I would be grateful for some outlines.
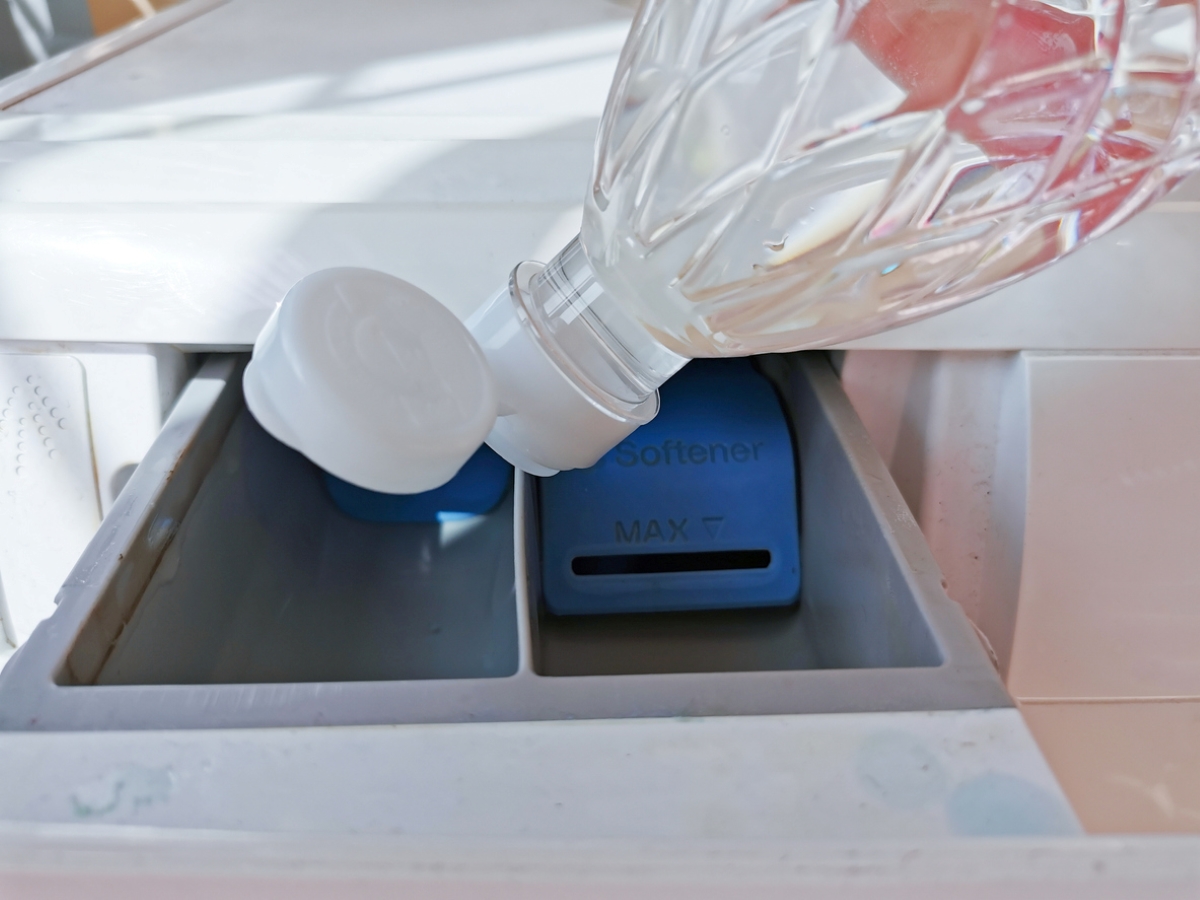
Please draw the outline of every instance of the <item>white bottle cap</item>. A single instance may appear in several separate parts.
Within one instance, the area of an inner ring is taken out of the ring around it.
[[[465,326],[434,298],[403,280],[364,268],[334,268],[308,275],[290,290],[255,342],[253,357],[244,375],[244,392],[249,410],[268,432],[336,476],[364,488],[391,493],[419,493],[446,483],[481,444],[497,419],[496,391],[487,360]]]

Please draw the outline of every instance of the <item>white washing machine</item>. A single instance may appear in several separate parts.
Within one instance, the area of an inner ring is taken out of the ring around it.
[[[429,666],[363,676],[357,639],[386,622],[332,607],[312,613],[336,644],[329,659],[310,649],[285,659],[270,678],[254,668],[279,630],[254,586],[280,559],[276,532],[220,526],[256,466],[275,472],[240,411],[239,362],[284,291],[309,271],[335,265],[364,265],[407,278],[465,317],[525,258],[549,258],[577,229],[596,125],[632,10],[621,2],[192,0],[0,84],[0,613],[11,660],[0,677],[0,866],[31,891],[63,890],[83,877],[126,893],[189,885],[244,893],[299,884],[313,896],[358,887],[448,896],[484,885],[522,895],[555,892],[834,892],[941,897],[971,881],[1002,891],[1194,891],[1200,874],[1194,837],[1100,839],[1083,832],[1200,831],[1200,658],[1193,652],[1200,623],[1200,462],[1200,308],[1193,302],[1200,203],[1190,182],[1139,218],[1043,274],[961,309],[837,349],[830,359],[794,358],[779,378],[809,470],[804,516],[812,541],[810,609],[833,596],[861,622],[916,622],[881,655],[817,633],[841,663],[763,670],[752,635],[735,665],[719,671],[702,641],[678,650],[676,670],[555,674],[544,660],[553,635],[538,616],[533,482],[518,477],[503,520],[481,531],[426,536],[448,574],[489,559],[488,605],[455,607],[472,636],[422,618]],[[224,556],[199,553],[214,534],[246,557],[231,576]],[[865,582],[849,586],[833,563],[851,547]],[[484,667],[471,640],[496,650]]]

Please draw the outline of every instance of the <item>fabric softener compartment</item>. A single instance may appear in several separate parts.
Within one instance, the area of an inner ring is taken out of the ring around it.
[[[698,360],[662,387],[660,413],[590,468],[564,472],[540,482],[543,596],[547,611],[554,615],[657,612],[789,606],[798,601],[801,577],[795,451],[785,414],[772,385],[746,360]]]

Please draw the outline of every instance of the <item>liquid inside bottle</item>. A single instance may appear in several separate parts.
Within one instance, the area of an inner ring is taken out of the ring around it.
[[[657,387],[692,358],[792,351],[853,339],[953,307],[1034,272],[1116,226],[1159,197],[1195,168],[1200,151],[1196,0],[644,0],[622,54],[597,140],[597,156],[580,235],[546,265],[525,262],[470,327],[502,379],[506,408],[488,442],[511,462],[535,473],[590,464],[655,412]]]
[[[1195,0],[998,0],[647,0],[634,22],[603,119],[580,239],[595,276],[619,309],[599,318],[629,317],[680,357],[738,355],[813,347],[861,336],[962,303],[1033,272],[1115,226],[1158,197],[1194,167],[1200,143],[1196,81],[1197,21]]]

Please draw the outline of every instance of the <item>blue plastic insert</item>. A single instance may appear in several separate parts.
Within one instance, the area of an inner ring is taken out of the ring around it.
[[[497,506],[503,498],[510,480],[512,467],[486,445],[482,445],[451,480],[439,488],[418,494],[402,495],[382,493],[359,487],[324,472],[326,487],[338,508],[352,517],[368,521],[386,523],[411,522],[442,522],[462,519],[488,512]]]
[[[800,559],[795,455],[787,420],[772,386],[745,360],[695,360],[662,387],[660,414],[588,469],[568,471],[539,482],[543,593],[546,610],[557,615],[671,611],[790,605],[799,599]]]

